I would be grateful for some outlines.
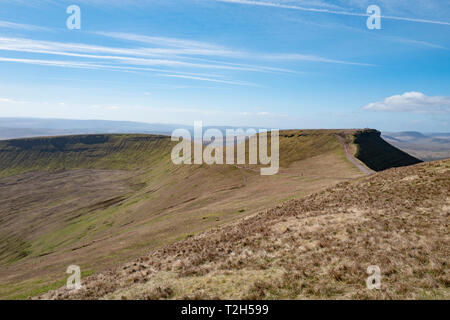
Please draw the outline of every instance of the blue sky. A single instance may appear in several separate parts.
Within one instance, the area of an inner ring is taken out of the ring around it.
[[[0,0],[0,117],[33,117],[120,120],[190,124],[201,119],[205,124],[283,128],[354,128],[369,127],[387,131],[415,130],[433,132],[450,130],[450,6],[447,0],[349,0],[345,1],[305,0],[280,1],[272,0],[174,0],[132,1],[110,0],[68,1]],[[369,30],[366,25],[366,9],[372,3],[381,7],[381,30]],[[81,30],[68,30],[66,8],[73,3],[81,7]]]

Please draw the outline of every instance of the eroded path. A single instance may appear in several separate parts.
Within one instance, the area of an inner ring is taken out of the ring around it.
[[[338,135],[336,135],[337,138],[342,145],[344,149],[346,157],[349,161],[353,164],[361,171],[366,174],[371,174],[375,173],[374,171],[368,168],[362,164],[350,153],[348,145],[345,142],[344,138]]]

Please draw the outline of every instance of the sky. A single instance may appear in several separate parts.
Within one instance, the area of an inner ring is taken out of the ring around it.
[[[281,129],[294,128],[373,128],[384,131],[399,131],[448,132],[450,127],[450,5],[448,0],[296,0],[288,1],[266,0],[70,0],[0,0],[0,117],[26,117],[119,120],[192,125],[194,121],[203,121],[207,126],[224,125]],[[369,29],[367,9],[370,5],[378,5],[381,11],[381,29]],[[66,22],[71,15],[66,10],[71,4],[80,7],[80,29],[69,29]]]

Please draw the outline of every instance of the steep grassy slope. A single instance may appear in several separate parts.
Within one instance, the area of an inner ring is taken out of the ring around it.
[[[101,135],[24,139],[0,142],[0,189],[0,298],[22,298],[58,287],[66,276],[65,269],[69,264],[78,264],[88,273],[103,269],[195,234],[254,213],[289,199],[300,198],[328,187],[363,175],[346,157],[337,135],[344,137],[350,147],[357,149],[352,143],[355,130],[297,130],[280,132],[280,173],[274,176],[260,176],[259,166],[235,165],[190,165],[176,166],[169,160],[173,144],[167,136],[125,135]]]
[[[413,157],[388,143],[381,138],[381,132],[374,130],[364,130],[360,131],[357,131],[354,136],[354,143],[357,147],[356,157],[367,165],[371,170],[379,171],[394,167],[408,166],[422,162],[421,160]]]
[[[245,219],[157,250],[134,261],[84,279],[84,287],[77,292],[70,292],[63,288],[39,297],[46,299],[165,299],[169,298],[274,299],[336,298],[371,299],[449,299],[450,276],[448,266],[450,254],[450,243],[448,219],[450,212],[450,160],[387,170],[374,175],[342,183],[300,200],[293,200]],[[367,268],[371,265],[378,265],[381,271],[381,290],[366,289]]]
[[[82,135],[78,136],[71,136],[19,139],[14,140],[0,141],[0,177],[40,170],[48,171],[62,169],[92,168],[101,169],[136,169],[148,166],[157,161],[170,155],[171,146],[170,137],[157,135]]]

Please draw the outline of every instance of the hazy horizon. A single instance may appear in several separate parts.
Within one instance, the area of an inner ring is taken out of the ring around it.
[[[150,122],[138,121],[114,120],[98,119],[81,119],[59,118],[20,117],[0,117],[0,128],[15,128],[32,129],[36,128],[49,129],[63,129],[59,127],[51,127],[58,121],[63,123],[68,122],[89,124],[87,123],[101,123],[105,125],[110,124],[124,124],[145,126],[152,125],[156,126],[156,125],[171,129],[165,133],[169,133],[176,128],[189,128],[193,127],[193,123],[190,124],[178,123]],[[214,127],[215,128],[244,128],[269,129],[271,127],[245,125],[241,126],[235,126],[227,124],[211,125],[207,123],[203,123],[204,128]],[[367,129],[365,128],[323,127],[283,127],[279,128],[272,128],[274,129],[287,130],[330,129]],[[450,133],[450,131],[426,131],[412,130],[390,131],[380,130],[377,128],[369,128],[378,130],[383,133],[391,133],[416,132],[425,134]],[[11,121],[19,121],[19,123],[9,123],[5,125],[4,120]],[[50,126],[45,126],[44,123],[50,123]],[[32,121],[31,123],[27,123],[26,121]],[[88,125],[87,128],[91,128]]]

